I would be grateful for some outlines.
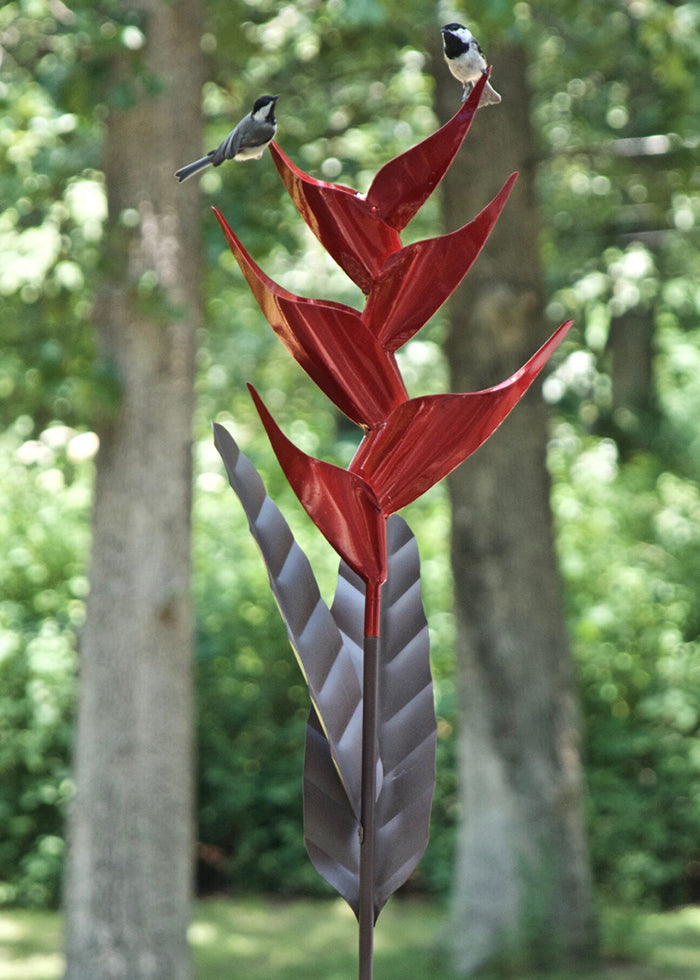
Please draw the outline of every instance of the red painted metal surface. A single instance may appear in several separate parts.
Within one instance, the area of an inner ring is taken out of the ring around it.
[[[404,401],[393,410],[380,425],[365,435],[347,471],[306,455],[285,437],[253,388],[249,387],[275,452],[286,476],[310,517],[351,568],[367,581],[384,581],[375,577],[385,573],[373,540],[382,521],[427,491],[479,448],[499,426],[528,389],[570,328],[572,321],[566,321],[515,374],[497,386],[474,393],[429,395]]]
[[[476,258],[504,206],[517,175],[512,175],[498,194],[474,220],[453,233],[414,243],[392,254],[373,284],[363,314],[344,304],[295,296],[268,277],[253,261],[218,209],[213,208],[229,245],[267,320],[295,359],[323,391],[352,421],[365,428],[374,429],[408,396],[392,354],[415,334],[451,294]]]
[[[386,519],[370,486],[358,475],[303,453],[282,433],[254,388],[248,386],[274,451],[289,483],[312,520],[346,563],[368,583],[379,585],[386,580]]]
[[[571,325],[565,322],[524,366],[504,383],[480,392],[409,398],[393,354],[424,325],[454,290],[477,257],[506,202],[518,174],[511,175],[496,196],[471,222],[454,232],[402,247],[398,234],[443,176],[470,126],[484,84],[480,81],[465,104],[440,131],[385,165],[364,197],[346,187],[315,180],[302,172],[274,145],[273,159],[299,211],[329,251],[369,295],[363,313],[341,303],[297,296],[273,281],[253,261],[219,211],[214,209],[229,245],[263,313],[294,358],[340,410],[365,430],[365,435],[347,471],[304,454],[285,437],[253,388],[251,392],[282,469],[310,517],[353,570],[368,582],[382,582],[386,573],[384,550],[386,518],[421,495],[475,451],[492,434],[523,395]]]
[[[530,386],[571,325],[570,320],[562,325],[519,371],[497,386],[475,393],[433,395],[412,399],[398,406],[383,424],[364,438],[349,468],[364,479],[372,488],[384,513],[388,515],[407,505],[444,477],[482,445],[503,421]]]
[[[367,294],[389,256],[401,248],[399,232],[417,212],[445,174],[471,125],[486,79],[485,75],[475,86],[470,96],[448,123],[428,138],[387,163],[377,174],[366,196],[346,186],[315,179],[298,168],[274,142],[270,146],[270,152],[282,179],[299,213],[325,248],[346,273]]]
[[[422,327],[447,299],[459,284],[477,257],[497,220],[515,183],[517,175],[513,173],[495,198],[470,222],[454,232],[409,245],[389,257],[371,288],[363,314],[363,320],[385,349],[395,351],[405,343]]]
[[[470,127],[479,105],[480,97],[487,80],[486,75],[483,80],[479,80],[468,98],[448,122],[424,140],[386,163],[376,175],[366,196],[369,205],[376,210],[385,222],[398,231],[402,230],[425,202],[448,170]]]
[[[284,154],[276,143],[271,143],[270,152],[285,185],[299,213],[328,252],[352,280],[367,294],[388,256],[402,247],[398,232],[382,220],[377,210],[368,205],[367,200],[355,191],[345,186],[316,180],[302,171]]]
[[[358,311],[342,304],[299,297],[289,292],[265,275],[249,256],[216,207],[215,212],[229,244],[253,293],[269,323],[292,355],[327,396],[355,423],[365,428],[376,426],[397,405],[409,398],[393,357],[387,354],[367,327]]]

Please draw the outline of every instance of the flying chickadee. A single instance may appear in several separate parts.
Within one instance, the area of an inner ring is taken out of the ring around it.
[[[464,87],[463,101],[467,98],[475,83],[486,70],[487,64],[480,45],[465,26],[457,23],[451,23],[441,28],[444,57],[452,75],[461,82]],[[501,97],[487,81],[480,100],[480,105],[494,104],[501,102]]]
[[[241,120],[216,150],[211,151],[204,157],[176,171],[175,175],[180,183],[208,166],[218,167],[225,160],[232,159],[237,160],[260,159],[264,151],[275,136],[277,125],[274,114],[275,106],[279,96],[265,95],[257,99],[250,113]]]

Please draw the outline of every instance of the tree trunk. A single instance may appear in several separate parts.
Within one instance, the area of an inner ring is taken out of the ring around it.
[[[653,366],[654,324],[652,311],[642,308],[633,308],[612,320],[608,344],[608,350],[612,358],[612,409],[611,418],[614,436],[623,455],[653,446],[658,424],[654,394]]]
[[[187,939],[193,863],[192,621],[190,595],[191,439],[195,338],[198,323],[199,201],[195,186],[180,187],[172,176],[176,166],[201,148],[200,0],[143,0],[145,46],[139,70],[120,57],[115,61],[115,81],[127,85],[134,100],[130,108],[110,112],[106,131],[105,169],[109,209],[106,270],[95,312],[100,353],[112,363],[121,383],[121,401],[115,417],[101,425],[93,524],[93,549],[86,623],[81,641],[79,706],[74,758],[76,795],[69,821],[69,855],[65,888],[67,980],[185,980],[192,975]]]
[[[458,634],[458,677],[461,717],[460,737],[461,817],[451,931],[455,966],[465,976],[484,964],[519,957],[538,965],[555,961],[571,963],[591,955],[596,945],[589,866],[583,820],[578,710],[571,659],[567,647],[553,539],[546,465],[547,415],[537,384],[492,439],[448,481],[452,512],[452,554]],[[486,247],[450,305],[447,350],[453,391],[478,390],[502,381],[524,363],[551,332],[543,315],[543,286],[538,260],[534,183],[535,153],[530,125],[525,50],[518,45],[503,45],[488,52],[496,66],[493,83],[503,96],[503,104],[480,110],[460,155],[444,181],[444,214],[450,228],[468,219],[486,204],[512,170],[521,171],[515,190]],[[442,119],[457,109],[460,89],[442,66],[436,66],[436,98]]]

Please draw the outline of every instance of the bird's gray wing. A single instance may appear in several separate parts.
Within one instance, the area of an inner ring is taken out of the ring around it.
[[[234,158],[240,147],[240,124],[234,128],[216,150],[210,151],[208,155],[213,166],[219,166],[224,160]]]
[[[257,124],[254,138],[250,133],[247,135],[239,136],[236,152],[237,153],[241,150],[257,147],[268,141],[274,136],[275,129],[271,124]]]
[[[217,167],[225,160],[232,159],[236,157],[240,151],[261,146],[272,138],[275,132],[275,127],[270,124],[259,124],[255,127],[255,131],[251,133],[250,128],[239,123],[218,148],[209,154],[212,164]]]

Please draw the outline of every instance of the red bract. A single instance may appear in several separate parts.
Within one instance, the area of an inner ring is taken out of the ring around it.
[[[346,273],[365,293],[369,292],[388,257],[401,248],[399,233],[417,212],[445,174],[469,129],[486,81],[486,75],[478,81],[469,97],[448,123],[425,140],[387,163],[377,174],[365,196],[346,186],[317,180],[299,169],[274,142],[270,147],[272,157],[283,181],[300,214],[322,244]]]
[[[374,428],[408,396],[392,354],[415,334],[452,293],[481,250],[507,199],[517,175],[512,175],[498,194],[473,221],[452,233],[418,242],[392,253],[375,277],[363,315],[350,306],[330,301],[307,299],[291,293],[269,278],[254,262],[217,208],[213,208],[231,249],[267,320],[296,360],[323,391],[352,421],[365,428]]]
[[[429,319],[454,291],[477,257],[497,220],[515,183],[518,174],[513,174],[493,200],[485,207],[475,219],[452,233],[414,243],[392,254],[385,263],[371,288],[363,314],[364,322],[386,350],[395,351],[408,341]]]
[[[299,297],[289,292],[265,275],[249,256],[216,207],[215,212],[229,244],[254,295],[270,324],[292,355],[327,396],[355,423],[366,428],[378,424],[388,413],[408,396],[394,359],[386,353],[364,323],[358,311],[342,304]]]
[[[402,230],[425,202],[445,174],[458,151],[470,127],[479,105],[480,98],[490,73],[476,83],[468,98],[448,122],[426,139],[388,162],[377,173],[366,196],[368,204],[375,208],[385,222],[398,231]]]
[[[372,489],[360,476],[306,454],[293,445],[281,431],[253,387],[248,385],[249,389],[278,460],[292,488],[312,520],[338,553],[354,571],[366,581],[379,585],[386,580],[386,522]]]
[[[312,231],[342,269],[366,294],[388,256],[402,247],[398,232],[382,221],[377,212],[368,207],[366,200],[354,190],[344,186],[316,180],[299,169],[281,150],[277,144],[271,143],[270,151],[282,179],[297,209]]]
[[[572,320],[562,325],[522,368],[508,379],[495,387],[474,393],[435,395],[416,398],[403,403],[393,410],[384,423],[364,438],[349,468],[371,486],[383,511],[387,516],[407,505],[444,477],[482,445],[503,421],[530,386],[552,353],[570,328]]]
[[[479,392],[425,396],[405,401],[396,407],[378,427],[364,437],[347,471],[306,455],[294,446],[281,431],[253,387],[249,387],[273,448],[288,480],[310,517],[349,565],[367,581],[381,581],[385,570],[380,557],[386,518],[419,497],[478,449],[500,425],[527,390],[570,328],[572,321],[566,321],[517,372],[501,384]]]

